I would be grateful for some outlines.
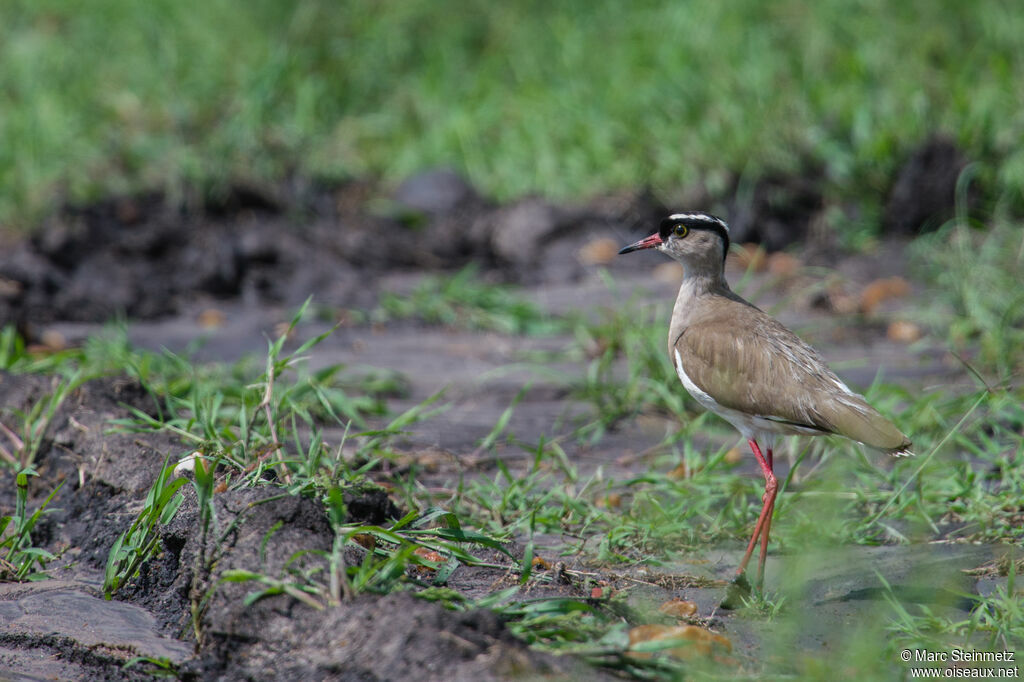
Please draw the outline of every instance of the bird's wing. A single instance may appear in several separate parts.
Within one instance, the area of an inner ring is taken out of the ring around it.
[[[774,319],[752,306],[737,304],[727,314],[697,320],[683,331],[674,344],[685,373],[695,385],[721,405],[750,415],[842,435],[876,448],[892,452],[904,451],[911,443],[893,424],[883,417],[859,395],[851,391],[828,367],[816,351]]]

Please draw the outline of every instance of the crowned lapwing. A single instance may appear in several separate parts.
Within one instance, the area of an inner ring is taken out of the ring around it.
[[[893,455],[909,455],[910,440],[832,372],[817,352],[780,323],[733,292],[724,277],[724,265],[730,242],[729,229],[724,221],[707,213],[674,213],[661,221],[659,232],[621,249],[620,254],[654,248],[683,264],[684,276],[673,309],[668,340],[668,353],[682,385],[699,404],[730,422],[747,440],[766,479],[762,508],[736,576],[740,582],[759,538],[760,542],[757,585],[763,588],[764,568],[778,482],[773,471],[773,447],[777,435],[840,435]]]

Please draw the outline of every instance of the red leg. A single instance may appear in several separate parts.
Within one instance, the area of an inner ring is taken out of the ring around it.
[[[768,505],[768,511],[761,537],[761,547],[759,555],[758,578],[758,589],[763,588],[764,570],[765,565],[771,525],[777,491],[776,486],[772,485],[769,497],[769,487],[766,481],[766,489],[764,503]],[[766,461],[773,477],[774,484],[773,456],[773,452],[770,447],[767,451]]]
[[[762,498],[763,505],[753,533],[744,556],[737,571],[738,576],[744,572],[759,538],[763,538],[761,552],[759,558],[759,585],[763,580],[763,570],[767,547],[767,539],[770,522],[777,490],[777,482],[771,466],[762,453],[756,442],[752,438],[748,442],[761,468],[766,480],[765,492]],[[771,450],[769,450],[769,459],[772,455]]]

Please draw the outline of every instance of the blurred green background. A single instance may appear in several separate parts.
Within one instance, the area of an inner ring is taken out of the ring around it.
[[[215,188],[231,182],[272,182],[289,177],[324,179],[370,177],[392,182],[425,167],[443,164],[461,169],[486,192],[503,199],[533,192],[563,199],[648,184],[663,193],[701,182],[713,193],[725,190],[729,175],[824,168],[829,199],[880,202],[905,154],[934,131],[949,134],[985,171],[979,176],[994,196],[1019,206],[1024,177],[1024,11],[1018,0],[795,1],[671,2],[591,0],[488,2],[483,1],[383,0],[375,2],[179,0],[7,0],[0,13],[0,225],[27,227],[60,200],[87,200],[108,193],[150,189]]]

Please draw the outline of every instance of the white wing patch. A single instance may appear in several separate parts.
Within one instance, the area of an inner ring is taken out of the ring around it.
[[[705,392],[696,385],[685,372],[679,352],[677,348],[674,352],[675,358],[674,363],[677,375],[685,388],[692,397],[706,409],[717,413],[723,408],[714,398]]]
[[[719,404],[713,397],[698,387],[686,373],[678,349],[674,349],[674,364],[677,375],[686,390],[701,406],[723,418],[735,427],[745,438],[767,443],[770,448],[776,435],[792,435],[797,434],[816,435],[821,432],[815,429],[785,422],[776,421],[769,417],[748,414]]]

